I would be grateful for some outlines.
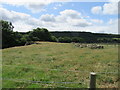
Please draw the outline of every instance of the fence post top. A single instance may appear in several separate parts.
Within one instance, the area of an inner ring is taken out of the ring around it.
[[[97,74],[93,72],[89,73],[92,75],[96,75]]]

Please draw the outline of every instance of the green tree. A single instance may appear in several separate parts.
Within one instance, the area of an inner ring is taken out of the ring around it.
[[[51,40],[50,41],[54,42],[58,42],[58,40],[55,36],[51,36]]]
[[[49,33],[47,29],[43,28],[35,28],[37,29],[33,29],[33,31],[30,31],[29,34],[30,39],[34,41],[36,40],[39,41],[50,41],[51,39],[51,34]]]
[[[70,43],[71,42],[71,38],[69,37],[59,37],[58,40],[60,42]]]
[[[14,27],[11,22],[0,20],[0,25],[2,25],[2,29],[0,29],[2,32],[2,48],[4,48],[11,47],[15,45],[15,41],[13,29]]]
[[[75,43],[80,42],[84,42],[84,39],[79,37],[73,37],[72,40],[72,42],[77,42]]]

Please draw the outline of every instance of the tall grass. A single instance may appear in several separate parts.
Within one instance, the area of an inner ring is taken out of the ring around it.
[[[115,73],[107,73],[110,72],[117,72],[118,70],[118,47],[113,45],[103,45],[106,47],[103,49],[98,49],[80,48],[76,47],[73,45],[69,43],[59,43],[45,42],[41,42],[41,44],[35,45],[24,46],[5,49],[3,49],[3,73],[2,71],[3,77],[3,88],[44,88],[55,87],[59,88],[64,87],[68,87],[87,88],[89,85],[89,76],[90,72],[98,72],[97,75],[97,87],[100,88],[107,88],[117,87],[118,79],[117,74]],[[71,83],[67,84],[63,83],[46,83],[48,84],[42,83],[33,83],[25,81],[23,80],[39,81],[48,82],[52,81],[57,82],[80,82],[78,83]],[[100,72],[107,72],[105,73],[98,73]],[[23,79],[19,81],[18,79]],[[57,69],[58,70],[53,70],[53,69]]]

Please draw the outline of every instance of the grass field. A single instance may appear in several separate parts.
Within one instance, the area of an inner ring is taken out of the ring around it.
[[[79,88],[88,88],[89,86],[89,80],[90,72],[97,72],[96,83],[97,81],[97,88],[110,88],[117,87],[118,79],[118,74],[116,73],[118,70],[118,47],[114,45],[103,45],[106,47],[103,49],[96,49],[82,48],[76,47],[73,45],[69,43],[61,43],[45,42],[41,42],[41,44],[31,45],[26,46],[16,47],[5,49],[2,50],[3,56],[2,66],[3,70],[2,72],[3,84],[2,82],[3,88],[50,88],[55,87],[60,88],[64,87]],[[38,82],[36,81],[42,81],[42,83]],[[55,83],[49,83],[51,82],[57,82]],[[62,83],[62,82],[66,82],[67,83]]]

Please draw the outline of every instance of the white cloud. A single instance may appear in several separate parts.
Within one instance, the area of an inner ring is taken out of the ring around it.
[[[80,12],[74,10],[68,9],[67,10],[61,11],[59,16],[56,17],[56,21],[63,23],[68,23],[68,25],[70,25],[80,27],[86,27],[90,25],[92,25],[92,24],[84,19],[83,18],[83,17]]]
[[[30,18],[30,15],[26,14],[13,11],[8,11],[7,9],[1,8],[0,9],[0,15],[1,19],[13,21],[11,22],[14,22],[22,19],[23,21],[26,17],[29,18]]]
[[[68,18],[67,20],[68,24],[79,27],[86,27],[91,25],[93,24],[89,22],[84,19],[74,19]]]
[[[24,6],[25,7],[33,13],[38,13],[42,11],[46,11],[45,6],[46,6],[51,3],[53,3],[59,1],[59,2],[62,0],[35,0],[37,1],[33,0],[0,0],[0,3],[3,4],[9,4],[15,6]],[[62,4],[58,4],[56,5],[57,7],[55,8],[60,7],[62,6]],[[64,0],[66,1],[68,0]]]
[[[110,30],[109,31],[114,33],[118,33],[118,19],[110,19],[108,22],[108,29],[106,30]]]
[[[67,9],[65,10],[60,12],[60,13],[62,16],[66,16],[72,18],[77,18],[75,19],[81,18],[81,13],[71,9]]]
[[[100,6],[95,6],[97,7],[93,7],[91,10],[92,13],[95,14],[101,14],[102,10],[102,7]]]
[[[91,19],[91,20],[93,23],[102,24],[103,22],[103,20],[95,19]]]
[[[63,5],[61,4],[56,5],[60,7]]]
[[[66,24],[69,25],[75,26],[84,27],[91,25],[91,23],[86,21],[85,19],[81,19],[81,14],[78,12],[74,10],[63,10],[65,11],[61,11],[60,13],[61,14],[57,16],[46,14],[47,15],[42,15],[40,18],[40,20],[44,22],[44,24],[47,24],[48,26],[48,24],[53,26],[54,28],[57,24],[58,25],[64,24],[62,26]],[[51,21],[52,24],[50,24]]]
[[[47,22],[54,22],[55,20],[54,15],[51,15],[47,14],[45,15],[41,15],[40,20]]]
[[[89,30],[93,31],[93,32],[97,32],[97,33],[100,32],[100,33],[114,33],[114,34],[117,34],[118,33],[118,20],[117,19],[110,19],[107,23],[104,23],[104,25],[94,25],[94,26],[92,26],[89,28]],[[92,30],[92,29],[94,29]],[[94,30],[94,31],[93,30]]]
[[[2,8],[3,7],[0,3],[0,8]]]
[[[55,17],[56,22],[63,23],[67,22],[66,21],[66,17],[61,15],[59,15]]]
[[[55,10],[59,8],[55,7],[53,7],[54,10],[55,8]]]
[[[37,25],[42,26],[42,22],[41,24],[40,21],[38,19],[34,18],[27,14],[13,11],[10,11],[4,8],[0,8],[0,15],[1,19],[0,17],[1,20],[6,20],[13,23],[13,24],[15,28],[14,30],[17,31],[25,31],[32,30],[32,27],[37,26]]]
[[[110,14],[111,15],[119,13],[118,12],[118,3],[114,2],[110,3],[104,4],[103,9],[103,14]]]
[[[13,23],[14,29],[14,31],[27,32],[29,30],[31,30],[35,27],[32,25],[30,25],[22,21],[18,21]]]
[[[42,1],[38,0],[37,1],[31,0],[19,0],[21,1],[13,0],[1,0],[3,1],[0,0],[0,3],[3,4],[9,4],[15,6],[23,6],[27,8],[29,11],[30,9],[32,13],[37,13],[43,11],[45,11],[44,7],[49,4],[53,2],[52,0],[43,0],[45,1],[40,0]]]
[[[109,2],[117,2],[117,4],[120,0],[109,0]]]
[[[80,15],[82,14],[74,10],[68,9],[66,10],[62,11],[61,10],[60,15],[56,16],[55,18],[57,22],[63,23],[67,22],[68,17],[69,18],[74,19],[79,19],[83,16]]]
[[[116,19],[110,19],[108,22],[109,25],[116,24],[118,23],[118,20]]]
[[[110,3],[106,3],[102,6],[96,6],[91,9],[91,12],[94,14],[106,14],[113,15],[118,13],[118,3],[116,2],[108,2]]]
[[[38,13],[42,11],[47,11],[43,8],[48,4],[44,2],[40,2],[42,3],[30,3],[25,6],[27,9],[31,10],[32,13]]]
[[[66,30],[77,31],[81,31],[98,32],[102,32],[113,33],[117,33],[117,20],[115,20],[111,19],[108,23],[104,25],[105,22],[101,21],[103,20],[95,19],[90,19],[92,18],[87,19],[83,18],[84,16],[80,15],[82,14],[74,10],[67,10],[61,11],[59,15],[55,16],[56,15],[51,15],[47,14],[40,16],[41,17],[37,19],[33,17],[28,14],[12,11],[10,11],[4,8],[0,7],[0,15],[1,19],[5,20],[10,21],[12,22],[15,28],[14,27],[14,31],[23,31],[21,32],[25,31],[29,31],[33,29],[34,28],[41,27],[42,29],[42,27],[46,28],[51,31],[61,30],[65,31]],[[96,24],[98,25],[95,24],[95,23],[104,23],[101,25]]]

